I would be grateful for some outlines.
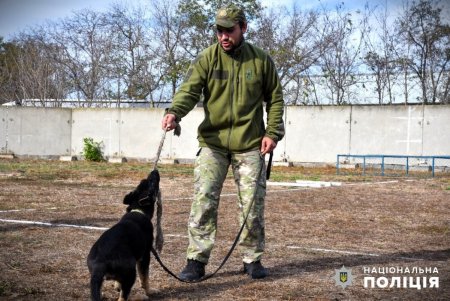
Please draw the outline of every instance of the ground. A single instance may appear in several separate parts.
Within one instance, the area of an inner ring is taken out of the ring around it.
[[[337,175],[334,168],[275,167],[272,172],[273,181],[317,180],[339,182],[340,186],[315,188],[274,186],[269,185],[266,201],[266,251],[263,261],[270,274],[265,280],[251,280],[243,274],[239,251],[235,250],[228,262],[215,277],[199,284],[180,283],[164,272],[152,257],[150,277],[151,300],[448,300],[450,293],[450,176],[395,178]],[[142,162],[120,164],[21,160],[0,160],[0,300],[89,300],[89,274],[86,264],[86,257],[91,246],[104,230],[118,221],[124,212],[123,197],[145,177],[153,164]],[[192,167],[183,165],[160,166],[161,184],[164,205],[163,224],[165,243],[161,258],[169,268],[178,273],[184,265],[187,242],[186,230],[192,192]],[[219,212],[219,229],[212,257],[206,271],[211,273],[222,261],[238,232],[236,195],[233,182],[230,176],[224,186]],[[110,281],[104,284],[104,300],[117,300],[118,294]],[[343,265],[349,270],[352,280],[339,283],[335,279]],[[137,281],[132,292],[132,299],[144,299],[144,292]],[[431,277],[438,277],[438,287],[429,287]],[[428,287],[419,289],[412,287],[419,282],[422,287],[424,278]],[[370,282],[363,283],[370,277],[374,277],[374,288]]]

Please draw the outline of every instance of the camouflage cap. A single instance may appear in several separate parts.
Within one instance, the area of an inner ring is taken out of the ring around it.
[[[229,28],[233,27],[236,23],[242,22],[247,23],[244,11],[240,8],[232,4],[221,8],[217,11],[215,24],[222,27]]]

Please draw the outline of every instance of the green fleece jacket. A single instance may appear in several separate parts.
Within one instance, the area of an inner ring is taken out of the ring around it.
[[[218,43],[207,48],[191,63],[184,81],[175,95],[171,107],[166,112],[174,114],[179,122],[202,99],[205,116],[203,121],[198,128],[198,135],[199,145],[221,150],[233,152],[244,152],[260,148],[262,138],[265,135],[278,142],[284,137],[283,110],[284,103],[282,93],[282,89],[275,66],[271,58],[261,49],[244,41],[239,48],[231,54],[226,53]],[[264,123],[263,103],[265,103],[267,115],[267,128]]]

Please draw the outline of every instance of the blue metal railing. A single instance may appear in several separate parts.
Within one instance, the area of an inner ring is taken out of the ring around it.
[[[386,159],[393,160],[397,159],[401,159],[406,160],[406,164],[399,164],[405,167],[405,175],[409,175],[411,167],[411,159],[422,160],[426,161],[431,161],[431,165],[426,165],[431,173],[432,177],[436,176],[435,175],[436,167],[436,161],[439,160],[449,161],[444,165],[440,165],[450,170],[450,156],[420,156],[398,155],[364,155],[342,154],[338,154],[336,164],[337,174],[340,174],[340,166],[342,158],[346,158],[346,161],[352,159],[359,159],[362,163],[362,174],[366,176],[366,171],[369,166],[373,168],[374,164],[370,165],[367,163],[368,159],[372,160],[377,159],[381,161],[380,166],[380,172],[382,176],[384,176],[388,167],[386,165]]]

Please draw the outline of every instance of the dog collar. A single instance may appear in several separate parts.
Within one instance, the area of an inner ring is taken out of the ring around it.
[[[144,211],[140,209],[133,209],[129,212],[135,212],[140,213],[144,215],[145,215]]]

